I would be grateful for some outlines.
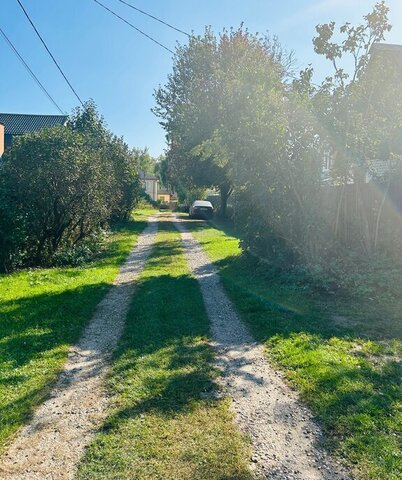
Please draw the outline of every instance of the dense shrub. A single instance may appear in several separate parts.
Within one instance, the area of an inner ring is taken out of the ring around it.
[[[112,134],[107,128],[103,117],[98,114],[95,104],[90,100],[85,104],[85,108],[78,107],[69,118],[68,127],[74,131],[83,135],[87,148],[98,151],[102,158],[102,162],[110,172],[109,176],[104,178],[105,187],[109,189],[108,205],[112,221],[127,219],[135,205],[143,195],[143,191],[138,174],[147,153],[138,149],[130,149],[123,139]]]
[[[9,255],[10,260],[16,259],[26,265],[48,264],[58,248],[72,247],[99,229],[102,225],[106,225],[110,217],[108,185],[103,180],[112,176],[109,166],[103,162],[100,152],[86,147],[83,136],[64,127],[56,127],[42,132],[29,134],[17,139],[14,146],[5,154],[1,168],[3,195],[7,197],[8,214],[14,217],[14,224],[10,234],[14,234]]]
[[[0,159],[0,271],[7,271],[10,267],[21,263],[23,255],[18,246],[24,242],[25,236],[23,228],[24,212],[17,212],[13,207],[13,202],[8,193],[7,182],[5,182],[6,177],[2,174],[3,166]]]
[[[111,215],[112,220],[125,220],[129,218],[133,208],[144,196],[143,189],[138,175],[139,159],[139,155],[137,150],[130,150],[121,138],[113,137],[109,141],[104,151],[103,156],[105,162],[110,162],[113,173],[113,180],[110,185]]]
[[[56,251],[52,259],[52,265],[57,266],[81,266],[91,261],[105,249],[106,245],[107,232],[101,229],[99,229],[86,237],[79,243],[71,246],[63,246]]]
[[[102,247],[103,231],[114,221],[128,218],[142,191],[138,176],[138,157],[121,139],[114,136],[107,130],[93,103],[89,102],[84,109],[77,109],[72,116],[67,127],[56,127],[16,138],[11,148],[6,151],[0,163],[0,270],[7,271],[16,267],[61,264],[79,264],[91,258]]]

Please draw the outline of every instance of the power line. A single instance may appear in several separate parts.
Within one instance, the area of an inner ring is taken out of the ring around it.
[[[192,35],[164,21],[157,17],[152,15],[129,3],[124,0],[117,0],[121,3],[147,16],[172,29],[189,37],[193,36]]]
[[[85,105],[68,79],[57,61],[54,56],[49,49],[46,43],[37,29],[23,5],[20,0],[17,0],[17,1],[29,22],[33,28],[37,35],[43,45],[56,66],[65,80],[75,96],[83,107],[85,108]]]
[[[174,54],[174,52],[170,49],[161,43],[132,24],[102,3],[97,0],[93,1],[102,7],[110,13],[140,33],[159,46],[171,53]]]
[[[8,37],[5,33],[0,26],[0,33],[3,37],[11,49],[21,62],[34,80],[49,99],[59,111],[62,115],[65,113],[59,106],[49,93],[29,66],[21,55]]]

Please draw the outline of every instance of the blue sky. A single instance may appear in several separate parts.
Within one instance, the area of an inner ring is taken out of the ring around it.
[[[148,147],[154,156],[161,154],[165,146],[163,130],[150,110],[154,103],[153,92],[158,85],[163,84],[172,67],[171,55],[107,13],[91,0],[24,0],[23,3],[82,99],[93,98],[113,132],[124,137],[131,146]],[[315,32],[314,25],[332,20],[358,22],[371,8],[375,0],[137,0],[127,0],[135,5],[187,31],[202,33],[206,25],[211,25],[216,32],[231,26],[237,27],[243,21],[250,31],[277,34],[281,42],[286,48],[295,52],[300,68],[312,63],[315,67],[318,79],[327,73],[327,64],[314,53],[311,40]],[[64,111],[70,112],[77,102],[39,42],[15,0],[1,0],[0,25]],[[2,39],[0,37],[0,111],[24,113],[59,113],[36,85]],[[120,13],[138,27],[173,49],[177,41],[185,43],[186,37],[122,5],[116,0],[101,0],[107,5]],[[402,44],[402,0],[387,0],[391,10],[390,18],[394,28],[386,40]]]

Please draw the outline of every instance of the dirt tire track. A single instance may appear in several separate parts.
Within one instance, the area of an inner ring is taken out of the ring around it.
[[[50,396],[37,410],[29,424],[22,429],[0,461],[0,479],[5,480],[73,479],[85,448],[89,443],[106,416],[110,399],[104,385],[104,381],[109,365],[111,355],[122,333],[136,280],[142,271],[155,241],[157,230],[156,217],[150,217],[146,228],[139,236],[137,242],[125,263],[121,268],[113,286],[100,303],[92,319],[79,342],[70,349],[68,359]]]
[[[314,421],[309,410],[301,404],[296,393],[286,383],[280,374],[269,364],[262,346],[256,343],[240,319],[233,305],[227,296],[220,282],[218,273],[199,243],[185,227],[179,219],[175,218],[175,226],[180,232],[190,268],[200,285],[204,301],[211,325],[217,364],[223,373],[221,381],[224,393],[231,397],[236,422],[241,430],[251,438],[253,453],[250,466],[258,478],[281,480],[346,480],[350,478],[343,470],[340,465],[328,456],[321,447],[322,433]]]

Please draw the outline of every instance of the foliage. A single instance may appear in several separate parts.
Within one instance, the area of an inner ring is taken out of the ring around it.
[[[150,155],[147,148],[142,149],[140,148],[133,148],[132,153],[137,157],[139,169],[144,172],[149,174],[153,174],[155,173],[156,163],[155,159]]]
[[[12,266],[20,263],[22,254],[18,249],[18,246],[22,244],[24,240],[24,232],[22,227],[23,217],[15,211],[12,199],[8,194],[8,186],[6,181],[6,177],[2,173],[3,166],[0,160],[0,271],[6,271]]]
[[[162,155],[161,156],[157,158],[155,165],[155,174],[158,178],[161,185],[165,186],[167,189],[170,184],[169,171],[169,165],[166,157]]]
[[[377,54],[373,45],[383,40],[391,27],[388,21],[388,8],[384,1],[378,1],[360,25],[343,24],[339,27],[333,22],[317,26],[317,35],[313,42],[316,53],[328,59],[334,71],[319,87],[313,84],[314,69],[310,66],[294,79],[292,57],[282,49],[277,39],[253,35],[243,28],[227,31],[217,36],[208,28],[203,36],[192,37],[187,45],[178,47],[174,61],[174,67],[166,85],[157,90],[155,112],[162,120],[170,147],[164,168],[165,175],[175,180],[181,198],[193,187],[218,187],[224,212],[228,196],[232,193],[233,219],[242,236],[242,249],[263,256],[286,272],[304,272],[327,289],[348,289],[348,274],[363,256],[377,255],[385,259],[400,252],[402,224],[395,214],[390,200],[391,182],[402,180],[402,93],[396,89],[402,70],[391,55]],[[323,160],[326,156],[333,160],[328,179],[323,177]],[[381,158],[388,165],[380,179],[375,166]],[[369,172],[381,185],[364,183]]]
[[[60,246],[66,247],[75,245],[88,235],[92,234],[101,226],[107,223],[110,213],[108,206],[108,189],[103,180],[112,176],[98,151],[86,147],[83,135],[63,127],[58,127],[41,132],[29,134],[15,141],[15,145],[6,153],[1,169],[5,194],[11,207],[11,211],[19,221],[18,227],[23,233],[23,242],[15,246],[23,257],[24,265],[35,265],[48,262]]]
[[[388,21],[388,17],[389,9],[386,5],[384,0],[382,0],[374,5],[372,12],[364,16],[365,23],[355,26],[347,22],[339,27],[339,32],[344,38],[338,43],[332,41],[335,31],[336,23],[333,21],[327,24],[319,25],[315,28],[318,34],[313,40],[314,48],[317,54],[322,55],[332,63],[334,70],[334,75],[326,79],[324,83],[325,87],[333,89],[340,89],[343,94],[346,87],[355,83],[365,75],[370,59],[370,50],[374,43],[380,42],[385,39],[385,34],[391,30],[391,26]],[[346,56],[352,57],[353,72],[349,73],[338,64]]]
[[[91,100],[86,103],[84,108],[77,107],[70,117],[68,124],[72,130],[80,133],[84,136],[86,145],[91,149],[99,152],[102,156],[102,161],[110,170],[110,176],[103,181],[108,182],[109,196],[109,207],[112,220],[128,219],[134,206],[138,203],[142,190],[138,174],[139,170],[148,171],[153,171],[153,161],[146,149],[129,148],[122,138],[114,135],[107,129],[104,119],[98,114],[95,103]]]
[[[308,95],[290,89],[284,81],[291,68],[291,56],[285,53],[276,39],[254,35],[242,28],[222,33],[217,39],[208,28],[203,37],[191,38],[188,46],[178,48],[173,73],[165,87],[156,92],[157,107],[155,111],[163,120],[171,146],[168,156],[170,172],[185,185],[214,186],[220,189],[222,212],[224,216],[227,199],[235,185],[235,220],[245,230],[244,245],[274,253],[278,247],[296,248],[295,255],[305,254],[304,245],[310,245],[311,229],[305,227],[306,222],[312,223],[314,215],[308,208],[317,204],[315,200],[320,178],[320,160],[317,154],[316,125]]]
[[[198,200],[206,200],[207,198],[207,193],[206,189],[200,188],[192,188],[188,190],[187,189],[185,199],[187,204],[190,205],[195,201]]]
[[[106,241],[108,234],[108,232],[101,230],[94,232],[86,237],[78,244],[71,246],[59,248],[52,257],[52,265],[60,267],[67,266],[82,266],[92,261],[103,252],[106,246]]]
[[[207,28],[203,36],[191,37],[188,45],[177,47],[173,72],[169,77],[167,85],[158,89],[155,95],[157,107],[153,110],[162,120],[170,147],[167,158],[169,163],[170,174],[182,188],[201,187],[217,187],[221,193],[222,212],[224,213],[227,200],[231,193],[233,184],[232,161],[236,157],[239,163],[245,165],[250,156],[243,158],[242,153],[246,150],[239,151],[237,134],[241,133],[243,139],[247,139],[242,127],[246,126],[247,118],[242,124],[241,116],[244,110],[255,119],[255,99],[260,94],[261,78],[267,90],[272,88],[276,78],[279,92],[281,88],[279,79],[282,69],[275,57],[274,45],[269,38],[260,39],[242,28],[225,32],[218,38]],[[260,100],[261,106],[264,100],[261,95]],[[233,138],[237,141],[232,147]],[[252,130],[252,124],[247,125]],[[250,94],[254,89],[254,96]]]
[[[116,220],[129,219],[133,208],[138,205],[139,201],[143,196],[143,189],[138,175],[141,168],[141,160],[143,153],[137,149],[130,150],[122,139],[114,136],[108,143],[104,152],[104,159],[110,161],[112,164],[114,175],[113,187],[110,193],[110,197],[112,201],[112,210],[111,219]]]
[[[315,51],[330,61],[333,66],[334,74],[326,78],[322,85],[315,91],[314,100],[319,121],[323,123],[326,139],[336,154],[335,172],[339,180],[345,181],[356,172],[351,172],[352,168],[357,165],[363,170],[367,165],[367,159],[376,157],[375,147],[377,138],[376,128],[380,128],[381,123],[372,102],[367,102],[367,98],[372,99],[370,83],[374,80],[373,75],[367,75],[370,69],[374,74],[373,68],[369,69],[372,55],[370,53],[374,43],[384,40],[386,33],[392,28],[388,22],[388,8],[383,0],[375,5],[372,12],[364,17],[365,23],[353,26],[348,22],[339,27],[339,34],[345,38],[337,44],[333,40],[336,24],[333,22],[315,27],[319,35],[313,39]],[[349,74],[339,63],[349,61],[354,66]],[[384,78],[385,70],[376,71],[374,75],[378,78]]]
[[[108,131],[94,104],[90,101],[82,108],[76,109],[70,117],[67,127],[58,127],[24,135],[15,139],[11,148],[7,150],[0,165],[0,269],[7,271],[18,266],[49,265],[79,258],[83,260],[96,251],[101,242],[95,240],[101,230],[107,228],[114,221],[128,218],[142,191],[138,176],[140,154],[136,151],[131,151],[121,138],[117,138]]]
[[[402,62],[395,61],[396,57],[375,48],[375,44],[384,40],[391,27],[388,21],[389,10],[384,1],[376,3],[371,13],[364,16],[364,23],[356,26],[346,23],[339,27],[339,33],[344,39],[338,43],[332,41],[336,28],[335,22],[317,26],[317,37],[313,39],[315,50],[318,54],[323,55],[332,63],[334,71],[313,94],[315,113],[320,123],[323,127],[320,133],[322,142],[327,144],[327,148],[333,159],[332,182],[344,186],[353,181],[356,186],[356,199],[359,206],[354,227],[354,236],[363,247],[366,254],[370,255],[380,247],[389,251],[402,230],[401,225],[395,231],[395,235],[391,235],[389,231],[390,220],[387,213],[388,194],[390,183],[401,178],[402,166],[402,146],[400,140],[402,117],[402,94],[395,87],[399,81],[402,68]],[[370,223],[365,207],[358,185],[365,183],[367,174],[384,185],[382,199],[374,206],[375,212],[374,222]],[[339,223],[339,214],[344,208],[345,198],[341,195],[335,208],[337,211],[335,225],[335,234]],[[350,73],[340,63],[351,58],[353,67]],[[386,165],[383,172],[378,172],[379,161]],[[349,247],[356,248],[352,243]],[[383,242],[379,241],[382,236]]]

